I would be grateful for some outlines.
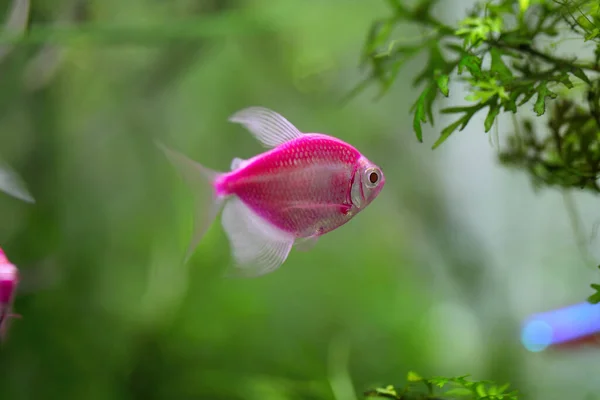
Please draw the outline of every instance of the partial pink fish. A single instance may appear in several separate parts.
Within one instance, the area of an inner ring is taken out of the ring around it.
[[[8,319],[11,317],[20,317],[20,316],[12,313],[12,308],[19,280],[18,269],[12,263],[11,264],[0,247],[0,340],[5,341],[8,328]]]
[[[271,149],[247,160],[233,158],[230,172],[214,171],[162,145],[158,144],[194,187],[200,189],[208,183],[212,186],[212,203],[200,215],[204,219],[196,223],[193,238],[186,256],[187,260],[223,206],[222,224],[230,242],[236,269],[235,275],[257,276],[272,272],[286,260],[294,243],[306,250],[313,246],[321,236],[345,224],[374,200],[385,185],[385,178],[380,168],[365,157],[354,147],[334,137],[318,133],[303,133],[278,113],[262,107],[250,107],[234,114],[229,120],[244,126],[266,147]]]

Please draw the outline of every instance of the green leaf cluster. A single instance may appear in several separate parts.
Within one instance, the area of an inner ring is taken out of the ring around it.
[[[456,119],[442,130],[433,147],[437,147],[456,131],[464,129],[476,113],[485,112],[484,131],[489,132],[501,112],[517,113],[520,107],[530,104],[538,117],[546,113],[548,100],[558,98],[558,89],[571,90],[578,84],[591,88],[597,83],[600,70],[600,7],[595,0],[529,0],[507,0],[480,2],[456,27],[448,25],[433,16],[432,11],[438,0],[422,0],[412,9],[399,0],[387,0],[392,10],[391,16],[377,21],[371,26],[362,55],[362,64],[367,66],[369,73],[367,78],[359,84],[353,94],[373,83],[379,84],[381,97],[390,89],[401,69],[408,61],[424,53],[428,59],[422,70],[412,81],[413,87],[419,87],[421,92],[410,109],[413,116],[413,128],[418,140],[423,141],[422,125],[428,123],[434,125],[433,108],[440,96],[451,97],[450,83],[454,82],[466,84],[469,92],[465,99],[470,104],[442,109],[440,113],[457,115]],[[595,41],[596,57],[593,61],[555,57],[553,49],[545,49],[539,44],[541,38],[556,38],[561,30],[575,33],[582,42]],[[395,28],[405,24],[416,24],[429,32],[413,44],[394,39],[392,35]]]
[[[398,400],[435,400],[454,399],[473,400],[477,399],[500,400],[518,400],[517,391],[508,391],[509,384],[500,386],[488,381],[475,381],[468,379],[468,375],[456,377],[440,377],[424,378],[412,371],[408,373],[406,386],[400,387],[388,386],[384,388],[378,388],[368,391],[364,395],[368,398],[384,398]]]
[[[596,292],[594,293],[588,297],[587,301],[592,304],[596,304],[600,303],[600,284],[590,284],[591,288]],[[598,267],[600,270],[600,265]]]
[[[598,180],[600,173],[600,110],[597,103],[600,98],[600,88],[596,85],[587,92],[590,100],[589,108],[569,99],[560,99],[552,105],[547,125],[539,132],[531,119],[525,119],[516,126],[516,132],[508,137],[507,146],[499,152],[499,159],[504,165],[528,171],[535,188],[548,187],[558,187],[566,189],[580,189],[600,194],[600,186]]]
[[[505,166],[517,168],[528,173],[535,188],[552,187],[569,190],[584,190],[600,194],[600,0],[499,0],[479,1],[457,25],[449,25],[434,16],[433,11],[439,0],[420,0],[411,8],[402,0],[387,0],[391,11],[388,17],[375,22],[372,26],[362,53],[362,64],[368,68],[368,77],[359,84],[355,93],[371,84],[380,86],[380,96],[388,92],[405,64],[421,55],[427,55],[427,61],[411,82],[420,92],[409,111],[413,114],[413,129],[418,140],[423,141],[423,124],[434,126],[434,111],[439,100],[453,95],[453,84],[465,84],[468,94],[463,100],[467,103],[441,109],[439,113],[453,115],[452,122],[441,129],[432,148],[437,148],[455,132],[463,130],[477,114],[484,113],[483,131],[487,133],[495,126],[498,116],[506,111],[512,113],[514,129],[498,153],[500,162]],[[594,50],[584,57],[579,54],[567,58],[556,54],[556,46],[562,39],[579,48],[586,44]],[[426,33],[416,40],[401,41],[393,37],[393,30],[407,24],[417,25]],[[600,303],[600,284],[591,284],[596,293],[587,298],[591,303]],[[539,118],[524,116],[522,111],[532,111]]]

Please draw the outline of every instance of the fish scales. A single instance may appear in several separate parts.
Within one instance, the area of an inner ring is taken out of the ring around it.
[[[217,193],[224,195],[236,195],[259,215],[283,230],[292,233],[299,238],[326,233],[338,227],[351,219],[352,215],[348,212],[352,206],[350,195],[353,174],[361,154],[354,148],[334,138],[316,134],[310,134],[249,160],[246,166],[223,176],[215,182]]]

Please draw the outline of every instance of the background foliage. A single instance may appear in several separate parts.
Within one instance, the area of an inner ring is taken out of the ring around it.
[[[438,0],[420,0],[412,7],[397,0],[388,0],[391,16],[377,20],[371,27],[363,51],[362,59],[369,72],[368,78],[355,88],[355,92],[362,90],[368,83],[376,82],[381,89],[379,96],[384,95],[392,86],[403,65],[421,53],[428,54],[427,63],[412,82],[414,87],[424,87],[411,109],[413,116],[413,128],[418,140],[423,141],[422,123],[434,123],[433,108],[440,95],[449,97],[451,80],[466,84],[468,95],[463,99],[476,104],[447,107],[440,110],[441,114],[460,114],[442,130],[432,148],[437,148],[456,131],[462,131],[477,113],[486,112],[483,127],[486,133],[490,132],[502,112],[519,113],[519,119],[513,117],[513,129],[497,155],[502,164],[527,171],[535,188],[548,187],[588,190],[598,195],[600,190],[600,2],[585,0],[508,0],[476,2],[468,14],[456,26],[448,25],[432,15]],[[414,40],[394,39],[394,29],[406,23],[417,24],[425,32]],[[580,51],[564,56],[557,51],[559,43],[570,40],[589,45],[587,51]],[[535,129],[531,118],[522,115],[527,105],[538,117],[546,115],[545,127]],[[588,298],[596,303],[600,294],[596,293]],[[597,293],[599,286],[593,283],[592,287]]]
[[[341,107],[338,101],[360,77],[357,67],[361,42],[372,21],[389,11],[384,2],[313,1],[261,0],[194,1],[40,0],[32,3],[27,36],[3,35],[1,41],[11,49],[0,63],[0,157],[22,175],[36,200],[35,206],[0,195],[0,244],[23,273],[22,290],[15,306],[24,319],[13,322],[9,341],[0,354],[0,394],[2,399],[358,399],[364,391],[402,381],[412,368],[425,376],[472,374],[477,378],[509,383],[523,394],[586,395],[586,375],[580,374],[581,390],[561,381],[565,369],[539,374],[518,342],[519,314],[506,304],[510,296],[496,278],[484,239],[458,213],[461,207],[440,171],[443,161],[411,144],[410,98],[420,96],[403,81],[376,105],[364,95]],[[191,195],[151,140],[156,138],[213,168],[226,169],[233,157],[249,157],[262,149],[248,133],[225,120],[232,112],[249,105],[262,105],[279,111],[303,130],[328,132],[352,143],[384,168],[388,183],[384,194],[352,223],[324,238],[311,253],[295,252],[278,272],[256,280],[221,280],[220,275],[229,255],[226,237],[216,223],[187,266],[179,264],[189,238],[193,203]],[[432,71],[417,64],[405,70],[406,75]],[[444,88],[446,79],[440,74],[434,82]],[[9,1],[1,1],[1,10],[9,10]]]

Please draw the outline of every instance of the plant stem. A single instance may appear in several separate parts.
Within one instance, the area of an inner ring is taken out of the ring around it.
[[[583,63],[552,56],[535,49],[528,45],[522,45],[516,46],[500,41],[489,42],[489,46],[494,46],[502,49],[511,50],[524,53],[541,59],[545,61],[559,66],[570,67],[574,67],[596,72],[600,72],[600,66],[592,63]]]

